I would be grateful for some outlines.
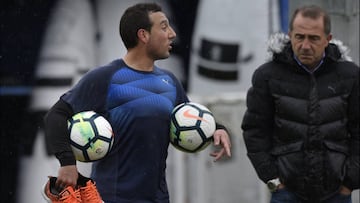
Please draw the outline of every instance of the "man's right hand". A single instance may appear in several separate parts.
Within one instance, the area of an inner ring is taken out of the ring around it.
[[[281,189],[285,188],[285,185],[281,183],[280,183],[277,188],[278,190]]]
[[[58,188],[61,190],[67,187],[67,186],[71,186],[75,188],[75,185],[76,187],[78,177],[78,173],[76,165],[70,165],[66,166],[63,166],[59,168],[57,180],[55,184],[56,188]]]
[[[346,186],[342,185],[340,189],[339,193],[345,195],[351,195],[351,193],[352,191],[348,188]]]

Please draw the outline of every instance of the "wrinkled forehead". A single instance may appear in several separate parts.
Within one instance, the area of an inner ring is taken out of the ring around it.
[[[325,34],[324,31],[324,26],[322,18],[316,18],[305,17],[301,15],[299,15],[294,19],[293,26],[293,32],[297,32],[306,33],[311,34],[309,33],[318,34]]]
[[[169,21],[165,14],[166,13],[164,13],[160,11],[156,12],[150,12],[149,16],[150,20],[151,21],[153,25],[159,25],[163,23],[169,23]]]

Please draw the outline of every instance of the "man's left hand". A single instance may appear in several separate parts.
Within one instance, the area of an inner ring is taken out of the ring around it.
[[[215,131],[213,136],[214,144],[215,147],[220,146],[221,146],[220,150],[219,151],[215,151],[210,154],[213,157],[215,157],[214,161],[216,162],[218,160],[222,157],[226,155],[226,156],[231,157],[231,142],[228,134],[226,130],[222,129],[219,129]]]

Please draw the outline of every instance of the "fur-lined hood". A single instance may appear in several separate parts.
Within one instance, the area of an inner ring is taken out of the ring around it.
[[[274,59],[275,55],[287,54],[286,53],[286,49],[291,49],[290,40],[289,36],[287,34],[283,33],[276,33],[272,35],[271,35],[268,41],[268,59],[269,61]],[[342,41],[336,39],[332,39],[329,44],[329,45],[326,49],[331,52],[329,57],[333,58],[335,60],[348,61],[352,61],[351,57],[349,55],[350,49],[346,46],[344,45]],[[331,49],[333,50],[328,50]]]

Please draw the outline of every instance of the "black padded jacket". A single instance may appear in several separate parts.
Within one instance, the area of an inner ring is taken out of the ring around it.
[[[290,43],[285,36],[279,49],[273,49],[272,60],[259,67],[253,74],[252,85],[247,94],[247,110],[243,119],[242,125],[244,140],[247,148],[248,156],[261,180],[265,182],[278,176],[288,189],[304,200],[319,202],[329,197],[338,191],[343,184],[351,189],[359,189],[359,153],[360,149],[359,134],[359,67],[355,64],[344,59],[343,47],[332,43],[326,48],[326,55],[321,66],[312,73],[299,66],[294,59]]]

